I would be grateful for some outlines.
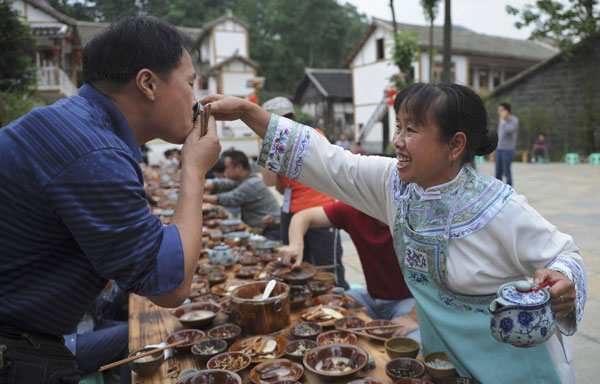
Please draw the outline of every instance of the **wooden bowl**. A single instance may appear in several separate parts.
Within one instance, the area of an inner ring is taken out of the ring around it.
[[[385,338],[389,338],[393,336],[398,329],[399,328],[385,328],[381,329],[377,329],[367,330],[366,332],[374,336]],[[364,327],[370,327],[383,326],[394,325],[393,321],[380,319],[381,320],[373,320],[367,323]]]
[[[211,287],[225,282],[227,280],[228,276],[226,273],[222,272],[213,272],[206,275],[206,279],[208,280],[209,284]]]
[[[368,354],[361,348],[355,345],[343,344],[333,344],[331,345],[327,345],[319,346],[307,353],[304,358],[303,361],[305,368],[319,376],[322,379],[328,381],[332,379],[346,378],[358,372],[365,367],[368,361]],[[355,362],[354,368],[348,371],[339,373],[329,372],[317,369],[317,365],[324,360],[331,357],[351,359]]]
[[[258,260],[259,261],[257,257],[250,255],[242,255],[238,261],[239,264],[246,266],[250,266],[258,264]]]
[[[235,276],[239,278],[253,278],[255,274],[259,273],[259,272],[263,269],[257,266],[245,266],[235,270]]]
[[[259,335],[242,338],[232,344],[229,350],[232,352],[243,352],[248,354],[252,359],[252,363],[259,363],[272,360],[277,359],[283,356],[285,347],[289,342],[289,340],[283,336],[279,335]],[[259,341],[259,340],[273,340],[277,343],[274,351],[270,353],[255,354],[248,349],[252,343]],[[265,357],[268,355],[272,355],[275,357]]]
[[[335,274],[331,272],[319,272],[314,276],[313,280],[318,281],[322,281],[329,282],[333,287],[335,280]]]
[[[394,381],[405,378],[419,378],[423,376],[425,372],[425,367],[423,363],[415,359],[401,357],[403,358],[394,359],[388,362],[385,367],[386,374]]]
[[[305,285],[291,285],[290,288],[290,305],[291,309],[297,309],[303,307],[312,297],[312,291]]]
[[[290,342],[285,348],[284,350],[286,358],[291,360],[302,361],[303,357],[308,351],[313,349],[319,345],[314,340],[306,339],[299,339]],[[306,351],[300,353],[295,353],[301,345]]]
[[[230,345],[241,336],[242,329],[238,326],[233,324],[226,324],[215,327],[208,331],[208,337],[211,339],[221,339],[226,341],[228,345]]]
[[[201,364],[205,364],[208,360],[217,355],[227,350],[228,345],[226,341],[218,339],[208,339],[201,342],[192,346],[191,351],[196,360]],[[210,348],[210,352],[206,351]]]
[[[223,272],[225,271],[225,267],[219,265],[215,265],[208,262],[202,262],[198,264],[198,266],[197,270],[200,275],[206,275],[210,273],[219,272]]]
[[[411,338],[405,337],[395,337],[388,339],[385,343],[385,347],[387,355],[390,359],[394,359],[402,357],[415,358],[418,354],[420,348],[420,344],[415,340]]]
[[[259,364],[255,367],[254,367],[250,373],[250,380],[255,384],[269,384],[284,380],[290,380],[294,381],[300,379],[304,373],[304,369],[301,364],[296,363],[286,359],[276,359]],[[280,367],[281,371],[280,370],[273,367]]]
[[[362,319],[358,317],[354,316],[348,316],[343,318],[342,318],[335,321],[334,325],[336,329],[342,329],[357,328],[364,327],[366,322]]]
[[[333,326],[337,318],[334,317],[330,319],[319,318],[313,319],[308,319],[307,316],[311,316],[309,315],[319,307],[317,306],[307,308],[300,312],[300,319],[305,321],[309,321],[319,323],[323,327]],[[335,311],[339,313],[344,317],[348,316],[350,315],[349,311],[344,308],[335,306],[322,306],[323,309],[330,309]]]
[[[326,281],[320,281],[312,280],[314,281],[309,281],[307,284],[309,288],[313,294],[313,298],[314,297],[328,293],[333,288],[332,284]]]
[[[290,333],[294,338],[299,339],[306,339],[315,340],[322,331],[323,327],[319,324],[315,322],[301,322],[296,324],[291,328]]]
[[[192,345],[196,344],[206,337],[203,331],[195,329],[185,329],[174,332],[167,336],[166,341],[167,344],[171,344],[177,342],[181,340],[185,340],[186,342],[175,347],[173,347],[177,350],[184,351],[189,351]]]
[[[268,283],[265,281],[249,282],[241,286],[231,292],[232,308],[232,322],[241,327],[244,333],[252,335],[270,334],[281,330],[288,327],[290,323],[289,285],[281,282],[276,282],[271,294],[268,298],[262,300],[262,296]]]
[[[208,361],[206,365],[208,369],[223,369],[234,372],[240,373],[248,367],[251,363],[251,357],[246,354],[242,352],[224,352],[213,357]],[[240,359],[244,362],[237,368],[233,369],[224,366],[228,360],[232,360],[235,359]]]
[[[175,384],[242,384],[242,379],[237,373],[225,370],[213,369],[203,370],[191,375],[186,376],[175,382]]]
[[[443,380],[458,376],[455,368],[436,368],[428,364],[437,359],[444,360],[451,363],[447,355],[443,352],[434,352],[428,354],[424,356],[425,368],[427,372],[431,377],[435,381],[443,381]]]
[[[293,284],[303,284],[313,278],[317,273],[316,268],[312,265],[306,262],[302,262],[299,267],[295,269],[291,269],[290,267],[284,266],[275,270],[273,273],[273,275],[281,278],[288,283]]]
[[[192,299],[193,302],[213,302],[218,303],[221,301],[222,297],[219,296],[212,293],[208,293],[203,295],[193,298],[195,299]]]
[[[150,376],[157,372],[159,368],[163,361],[164,351],[160,351],[153,354],[143,358],[129,362],[131,369],[141,376]],[[136,356],[136,355],[155,349],[155,347],[147,347],[136,350],[130,353],[128,357]]]
[[[333,330],[324,332],[319,335],[316,340],[318,345],[341,344],[356,344],[358,338],[355,334],[342,330]]]
[[[332,305],[337,306],[344,307],[348,301],[345,295],[338,294],[324,294],[316,297],[313,301],[313,305],[321,305],[319,304],[328,305]]]
[[[212,323],[217,314],[221,311],[221,307],[217,304],[210,302],[193,302],[195,303],[186,304],[179,307],[175,309],[171,312],[174,317],[184,326],[190,328],[197,328]],[[194,319],[182,319],[181,317],[185,314],[189,313],[193,311],[200,311],[200,310],[213,312],[213,315],[202,318]]]
[[[215,294],[222,297],[230,296],[233,291],[245,283],[241,281],[235,280],[236,281],[231,281],[224,283],[218,284],[211,287],[211,293]]]

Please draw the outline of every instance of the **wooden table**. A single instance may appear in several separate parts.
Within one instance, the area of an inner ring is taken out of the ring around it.
[[[168,335],[173,332],[184,328],[175,318],[170,315],[171,310],[158,307],[145,298],[131,294],[129,304],[129,346],[130,352],[150,344],[155,344],[165,341]],[[132,383],[149,384],[170,384],[176,381],[177,377],[171,378],[167,376],[169,368],[177,364],[180,372],[185,369],[194,368],[200,370],[204,368],[196,362],[191,353],[179,354],[175,353],[174,357],[169,359],[162,364],[159,371],[152,377],[140,377],[132,371]],[[388,383],[393,382],[385,373],[385,365],[389,360],[382,342],[359,336],[357,345],[363,348],[375,360],[376,368],[369,372],[360,372],[351,378],[371,377],[380,379]],[[304,383],[348,383],[348,379],[322,381],[317,375],[305,369],[304,375],[300,381]],[[297,323],[300,311],[292,311],[290,325]],[[356,311],[351,314],[369,321],[369,317],[361,311]],[[244,383],[251,383],[248,373],[250,369],[247,369],[245,373],[241,375]],[[227,322],[227,315],[221,313],[214,322]],[[205,331],[212,327],[208,326]]]

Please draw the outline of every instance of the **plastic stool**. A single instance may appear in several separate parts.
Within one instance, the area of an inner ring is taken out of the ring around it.
[[[589,160],[588,158],[590,164],[595,165],[600,165],[600,153],[592,153],[591,155],[590,153]]]
[[[82,378],[83,379],[79,381],[79,384],[104,384],[104,378],[102,373],[100,372],[95,372],[89,374]]]
[[[579,164],[579,155],[576,153],[567,153],[565,156],[565,163],[572,165],[577,164]]]
[[[363,288],[361,284],[353,283],[354,284],[350,284],[349,287],[351,289],[361,289]]]
[[[475,164],[481,164],[485,163],[485,157],[483,156],[475,156],[474,161]]]
[[[549,158],[548,158],[541,156],[537,156],[537,163],[549,163],[549,161],[550,163]]]

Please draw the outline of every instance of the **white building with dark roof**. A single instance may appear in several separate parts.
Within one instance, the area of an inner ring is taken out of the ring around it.
[[[391,142],[395,116],[392,107],[387,104],[386,90],[391,88],[390,77],[398,73],[397,67],[392,63],[391,54],[393,39],[393,27],[391,22],[373,17],[372,22],[349,55],[345,64],[351,69],[353,96],[355,135],[369,151],[380,152]],[[455,28],[452,32],[452,73],[457,83],[467,85],[479,92],[486,93],[533,65],[547,59],[557,53],[558,49],[545,42],[537,40],[521,40],[481,34],[469,30]],[[428,82],[429,64],[429,27],[397,23],[399,33],[415,33],[419,49],[417,58],[413,65],[414,80],[418,82]],[[442,68],[443,40],[443,27],[434,25],[433,43],[436,54],[433,59],[433,76],[439,81]],[[358,133],[358,125],[364,123],[364,129]]]

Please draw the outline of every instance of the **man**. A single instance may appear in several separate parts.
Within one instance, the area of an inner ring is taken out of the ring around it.
[[[498,127],[498,145],[496,151],[495,163],[496,167],[496,178],[502,180],[504,175],[506,178],[506,183],[512,186],[513,184],[511,169],[511,165],[515,154],[516,143],[518,130],[518,119],[511,114],[511,106],[507,103],[501,103],[498,107],[499,122]]]
[[[339,138],[336,142],[335,144],[345,149],[345,150],[349,150],[350,148],[350,143],[348,140],[346,135],[345,134],[341,134]]]
[[[206,190],[217,194],[213,195],[204,195],[204,201],[228,207],[241,207],[241,218],[245,223],[254,228],[263,228],[263,236],[277,241],[280,237],[278,228],[263,227],[262,220],[264,216],[270,215],[279,218],[279,206],[276,200],[260,177],[250,171],[250,166],[247,156],[242,152],[233,150],[226,153],[224,159],[226,179],[213,181],[206,184]]]
[[[290,246],[281,248],[284,263],[290,264],[293,260],[292,268],[301,264],[304,244],[303,236],[309,228],[314,228],[332,225],[349,233],[357,249],[366,279],[367,289],[354,289],[345,292],[367,308],[367,315],[374,319],[387,319],[404,326],[397,333],[420,341],[420,334],[418,330],[418,321],[415,302],[403,278],[394,248],[392,236],[387,226],[379,221],[342,202],[337,202],[321,207],[317,207],[304,210],[293,216],[289,230]]]
[[[200,122],[192,123],[195,100],[192,90],[195,74],[187,47],[188,39],[170,24],[150,17],[134,16],[117,21],[86,45],[83,55],[83,85],[78,95],[34,110],[0,130],[0,294],[0,383],[77,383],[80,376],[73,356],[65,346],[62,336],[73,332],[77,324],[110,279],[114,279],[122,290],[146,296],[158,306],[177,307],[187,298],[201,249],[202,207],[204,176],[216,161],[220,148],[213,118],[205,137],[200,137]],[[184,145],[181,188],[172,225],[165,226],[148,209],[142,180],[140,145],[155,138]]]
[[[266,185],[275,187],[284,197],[283,205],[281,209],[281,219],[280,223],[281,235],[284,244],[289,244],[288,231],[291,220],[294,214],[308,208],[319,207],[334,202],[334,199],[292,180],[263,168],[261,172]],[[307,231],[304,237],[304,260],[314,265],[336,265],[334,270],[335,280],[335,285],[348,290],[349,286],[345,279],[345,271],[341,260],[343,251],[338,230],[331,226],[319,228],[312,228]],[[264,103],[263,108],[267,111],[295,120],[294,108],[292,102],[284,97],[276,97]],[[265,217],[264,223],[274,225],[276,221],[269,217]],[[317,129],[318,132],[324,136],[323,132]]]

